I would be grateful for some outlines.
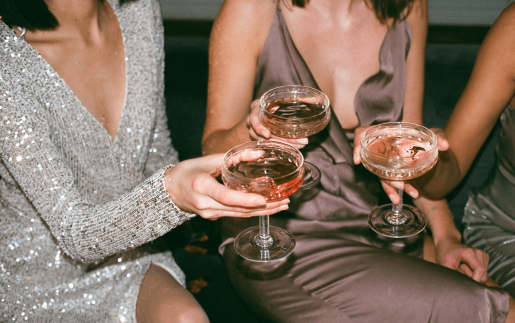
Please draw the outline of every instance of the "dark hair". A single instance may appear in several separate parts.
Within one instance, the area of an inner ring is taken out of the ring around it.
[[[402,14],[405,9],[411,10],[412,5],[415,0],[370,0],[370,3],[375,12],[377,18],[382,22],[386,22],[387,19],[392,18],[396,21],[403,18]],[[308,0],[291,0],[294,6],[303,7],[310,1]]]
[[[59,24],[56,18],[50,11],[44,0],[0,0],[0,16],[2,21],[11,27],[17,26],[32,31],[38,29],[55,29]],[[128,3],[136,0],[120,0],[120,4]]]

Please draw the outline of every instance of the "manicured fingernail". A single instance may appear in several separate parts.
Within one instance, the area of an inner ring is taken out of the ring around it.
[[[281,201],[281,205],[288,204],[290,203],[290,201],[287,197],[287,199],[285,199]]]
[[[282,205],[280,208],[281,211],[288,210],[289,208],[289,206],[287,205]]]
[[[356,164],[358,164],[358,156],[359,155],[355,154],[353,156],[353,162]]]
[[[266,200],[264,199],[257,199],[254,201],[254,205],[257,206],[262,206],[266,205]]]
[[[305,145],[309,143],[307,142],[309,142],[307,138],[299,138],[301,139],[297,139],[297,143],[299,144],[303,144]]]
[[[392,183],[391,181],[391,186],[398,189],[404,189],[404,184],[403,182],[393,181]]]
[[[391,194],[389,195],[388,195],[390,199],[394,204],[395,202],[394,203],[395,200],[395,195]]]

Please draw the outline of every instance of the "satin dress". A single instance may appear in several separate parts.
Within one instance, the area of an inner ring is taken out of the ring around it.
[[[255,263],[245,260],[236,253],[232,244],[239,231],[258,222],[223,220],[223,232],[225,239],[219,249],[224,258],[232,284],[245,303],[269,322],[322,322],[326,323],[359,322],[392,322],[504,322],[508,309],[508,293],[495,288],[488,288],[457,272],[422,260],[423,235],[407,239],[389,240],[376,235],[368,226],[368,213],[379,204],[378,197],[382,192],[378,178],[370,173],[361,165],[355,166],[352,159],[353,133],[343,131],[334,114],[326,130],[308,139],[311,143],[302,150],[306,160],[318,166],[322,172],[321,183],[313,189],[292,195],[289,212],[271,216],[271,223],[291,231],[298,241],[292,256],[281,262]],[[355,98],[355,111],[362,126],[401,120],[405,85],[406,58],[411,44],[411,28],[406,20],[401,20],[388,30],[379,53],[380,71],[370,77],[360,86]],[[293,43],[279,5],[277,11],[258,61],[255,83],[255,98],[259,98],[264,92],[277,86],[294,84],[318,87],[309,69]]]
[[[468,244],[486,251],[490,256],[488,275],[515,297],[515,108],[507,106],[500,117],[502,127],[497,147],[497,160],[490,177],[490,181],[478,190],[470,193],[462,221],[465,225],[464,240]]]

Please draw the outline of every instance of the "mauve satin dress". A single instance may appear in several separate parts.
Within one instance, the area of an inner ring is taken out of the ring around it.
[[[410,240],[390,240],[377,237],[368,226],[367,215],[378,203],[378,196],[381,192],[379,181],[361,166],[354,166],[352,159],[352,134],[342,130],[334,116],[329,125],[323,132],[310,138],[310,144],[303,151],[307,160],[317,165],[322,171],[321,183],[315,188],[291,197],[290,212],[272,216],[271,223],[293,231],[298,243],[293,254],[284,262],[255,263],[245,260],[235,252],[232,242],[239,231],[251,225],[257,225],[257,220],[223,221],[224,242],[220,247],[233,286],[245,303],[270,322],[340,322],[396,322],[475,322],[504,322],[508,308],[508,294],[498,289],[488,288],[457,272],[422,260],[422,234]],[[387,32],[380,53],[380,71],[366,80],[355,95],[355,110],[362,126],[401,119],[405,84],[405,64],[411,41],[411,30],[407,21],[400,21]],[[274,86],[298,84],[319,88],[294,45],[279,7],[258,61],[255,86],[255,99]]]

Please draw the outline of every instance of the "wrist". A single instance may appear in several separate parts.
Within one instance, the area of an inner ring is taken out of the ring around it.
[[[457,243],[461,243],[462,237],[461,233],[456,229],[457,230],[447,230],[437,235],[433,235],[433,239],[435,246],[441,245],[443,243],[450,243],[448,242]]]

